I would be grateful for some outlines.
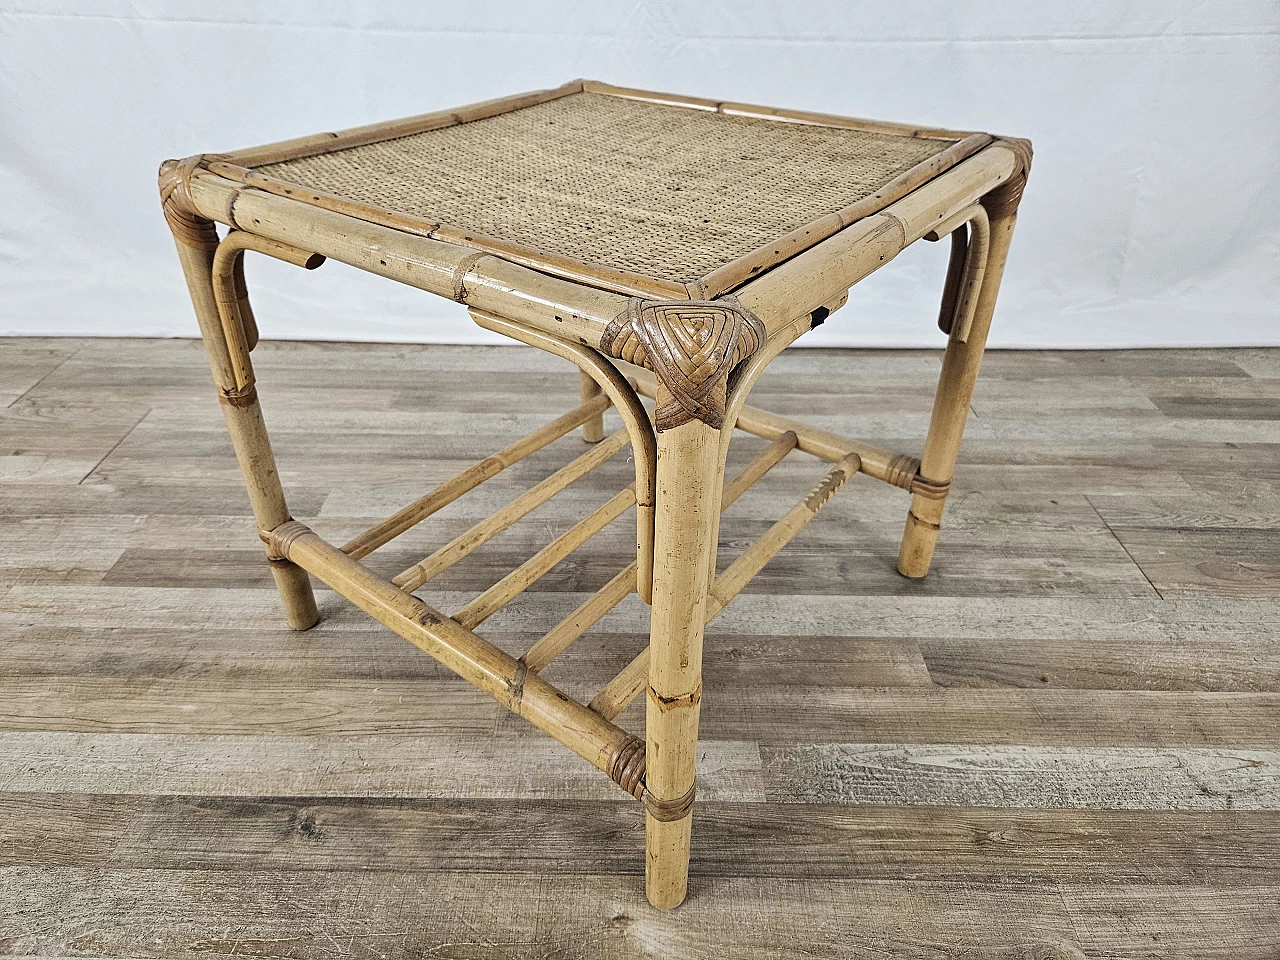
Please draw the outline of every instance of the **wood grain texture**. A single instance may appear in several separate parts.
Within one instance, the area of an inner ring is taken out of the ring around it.
[[[645,819],[606,779],[325,590],[317,596],[325,620],[302,636],[285,629],[198,342],[65,339],[0,340],[0,709],[0,953],[31,957],[637,957],[1173,958],[1271,960],[1280,954],[1280,634],[1274,570],[1280,534],[1280,351],[993,352],[986,357],[930,578],[909,583],[892,572],[905,500],[900,490],[855,480],[711,624],[705,636],[698,801],[688,901],[670,916],[648,908],[640,884]],[[580,401],[574,368],[555,357],[519,349],[265,342],[253,352],[264,410],[293,514],[338,543]],[[768,368],[750,402],[889,449],[920,453],[939,353],[790,350]],[[442,575],[423,599],[448,611],[464,605],[635,478],[619,456]],[[482,634],[517,654],[634,558],[634,526],[623,516],[484,624]],[[446,542],[583,451],[571,435],[513,466],[371,558],[388,575]],[[631,596],[547,668],[548,681],[588,698],[644,646],[649,610]],[[795,452],[723,515],[719,569],[801,498],[824,466]],[[728,454],[731,474],[766,446],[741,434]],[[638,732],[644,709],[635,702],[617,721]]]

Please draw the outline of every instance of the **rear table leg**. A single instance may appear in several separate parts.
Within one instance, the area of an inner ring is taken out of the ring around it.
[[[990,217],[990,244],[985,271],[971,327],[966,341],[950,340],[945,355],[920,468],[921,490],[913,494],[899,555],[898,571],[909,578],[923,578],[929,570],[940,527],[947,493],[953,474],[1016,219],[1016,200],[1013,209],[1004,211],[1004,204],[988,208]],[[1005,214],[997,219],[997,211]]]
[[[603,411],[585,422],[582,426],[582,436],[584,441],[590,443],[597,443],[604,439]],[[584,371],[580,371],[580,386],[582,403],[586,403],[603,392],[595,380]]]

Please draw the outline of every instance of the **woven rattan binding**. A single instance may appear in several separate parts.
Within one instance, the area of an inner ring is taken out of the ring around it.
[[[1032,145],[1029,139],[1008,138],[996,142],[1012,151],[1018,160],[1012,177],[980,200],[990,220],[994,222],[1016,214],[1027,180],[1032,160]]]
[[[731,370],[761,347],[766,337],[764,325],[732,297],[714,301],[655,301],[631,298],[626,311],[608,324],[599,348],[609,355],[652,369],[671,398],[658,404],[655,416],[655,428],[660,432],[697,419],[718,430],[724,423],[727,379]]]
[[[189,177],[207,158],[203,155],[196,155],[180,161],[166,160],[159,169],[158,183],[164,215],[176,240],[188,246],[204,249],[216,247],[219,240],[213,222],[202,217],[197,213],[189,189]]]
[[[311,529],[304,523],[292,519],[267,532],[260,531],[259,536],[268,546],[268,559],[273,560],[289,560],[289,548],[300,536],[311,533]]]

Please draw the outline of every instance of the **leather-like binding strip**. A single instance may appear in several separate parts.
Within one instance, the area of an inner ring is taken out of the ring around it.
[[[218,394],[220,403],[236,408],[246,408],[257,402],[256,384],[251,382],[237,392],[225,392],[220,390]]]
[[[920,461],[916,458],[901,454],[896,454],[889,460],[886,469],[886,480],[893,485],[906,489],[911,490],[920,467]]]
[[[609,774],[611,779],[637,800],[642,800],[645,792],[646,744],[644,740],[632,737],[619,749],[610,766]]]
[[[467,293],[465,286],[466,275],[475,265],[481,259],[492,256],[492,254],[478,250],[468,255],[461,260],[454,271],[452,281],[452,299],[459,303],[466,303]]]
[[[289,548],[301,535],[312,533],[311,529],[306,524],[291,519],[281,524],[272,530],[264,533],[260,531],[259,536],[267,544],[269,560],[289,560]]]
[[[670,822],[680,820],[690,813],[696,794],[696,781],[684,795],[673,800],[660,800],[646,790],[641,799],[649,814],[657,820],[664,822]]]
[[[730,372],[762,346],[766,338],[765,326],[733,297],[710,301],[685,300],[659,301],[631,298],[626,311],[609,322],[599,346],[604,353],[652,369],[671,399],[658,405],[654,427],[660,432],[697,419],[718,430],[723,426],[726,402],[726,383]]]
[[[917,474],[913,480],[910,489],[913,494],[932,500],[944,500],[947,496],[952,481],[934,481]]]
[[[219,240],[213,222],[197,214],[189,188],[189,178],[206,158],[202,155],[196,155],[180,161],[170,160],[163,163],[159,169],[158,182],[163,212],[175,238],[185,245],[199,249],[215,248]]]
[[[1030,141],[1025,139],[1009,138],[996,141],[994,145],[1004,147],[1012,151],[1017,159],[1017,165],[1010,179],[1000,185],[981,198],[980,202],[988,214],[989,220],[993,222],[1012,216],[1016,213],[1024,191],[1032,160],[1032,146]]]

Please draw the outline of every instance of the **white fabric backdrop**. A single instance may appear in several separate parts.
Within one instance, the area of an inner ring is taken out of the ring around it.
[[[156,197],[155,170],[161,159],[232,148],[451,106],[585,76],[625,85],[757,103],[1029,136],[1037,154],[992,338],[994,346],[1280,345],[1280,1],[1159,2],[1088,0],[1063,5],[1003,0],[665,2],[634,0],[450,3],[103,0],[0,1],[0,334],[194,335],[196,329]],[[481,342],[492,339],[451,303],[331,264],[307,276],[289,267],[255,262],[249,267],[260,324],[266,337]],[[857,289],[849,307],[804,342],[813,344],[939,345],[933,323],[946,246],[921,243]]]

